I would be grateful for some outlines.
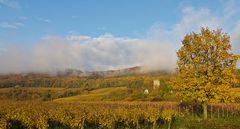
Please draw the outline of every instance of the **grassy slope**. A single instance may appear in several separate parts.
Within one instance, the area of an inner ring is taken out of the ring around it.
[[[87,92],[89,93],[84,93],[80,95],[69,97],[61,98],[53,100],[55,101],[63,101],[61,102],[68,101],[93,101],[110,100],[119,100],[123,99],[128,96],[128,88],[126,87],[112,87],[110,88],[103,88],[91,91]]]
[[[139,93],[133,92],[130,88],[124,87],[112,87],[108,88],[103,88],[86,92],[83,93],[79,95],[75,96],[67,97],[56,99],[54,101],[62,102],[73,101],[104,101],[119,100],[123,101],[126,100],[130,100],[136,95],[141,94]],[[235,91],[236,95],[240,97],[240,88],[234,88],[231,90]],[[155,94],[150,94],[149,93],[148,98],[150,98],[152,97],[150,96]],[[134,100],[138,100],[141,98],[136,98],[138,99],[134,99]],[[147,100],[149,99],[144,99]]]

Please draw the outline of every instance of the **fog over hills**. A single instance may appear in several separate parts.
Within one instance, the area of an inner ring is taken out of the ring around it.
[[[17,45],[5,46],[4,48],[0,48],[0,74],[19,73],[29,73],[33,72],[38,73],[51,73],[55,74],[60,71],[64,71],[66,69],[75,69],[83,71],[105,71],[113,69],[121,69],[138,66],[145,66],[144,71],[165,70],[175,71],[176,65],[176,59],[177,61],[176,53],[181,45],[181,41],[186,34],[192,32],[199,32],[201,26],[207,26],[211,29],[221,28],[231,36],[231,41],[233,48],[233,52],[236,54],[240,54],[240,22],[231,20],[234,15],[229,13],[229,11],[222,11],[220,14],[216,15],[213,10],[206,8],[196,8],[189,6],[191,7],[183,7],[181,10],[182,17],[173,25],[166,29],[159,22],[153,25],[146,31],[146,35],[140,38],[122,37],[115,36],[111,33],[107,33],[94,37],[80,34],[63,36],[52,35],[43,37],[41,40],[37,41],[34,46],[28,49]],[[230,9],[231,6],[226,5],[226,9]],[[240,67],[240,63],[238,63],[238,67]]]

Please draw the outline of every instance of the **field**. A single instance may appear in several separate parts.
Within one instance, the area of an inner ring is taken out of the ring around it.
[[[90,0],[54,0],[0,0],[0,129],[240,129],[240,0],[145,0]]]
[[[169,74],[152,74],[144,75],[132,75],[112,77],[67,77],[55,77],[45,76],[41,77],[39,74],[39,77],[33,76],[17,76],[3,77],[0,81],[0,87],[6,87],[4,88],[0,88],[0,98],[4,99],[23,100],[53,100],[57,99],[60,100],[71,99],[78,100],[76,99],[85,100],[113,100],[124,101],[145,100],[154,101],[165,100],[169,100],[175,97],[170,94],[171,88],[168,83],[170,76]],[[159,90],[153,90],[152,84],[153,80],[161,80],[161,85]],[[142,93],[146,89],[150,90],[150,94],[146,96]]]
[[[175,102],[118,102],[114,101],[110,102],[105,101],[97,102],[83,102],[79,101],[57,102],[40,102],[26,101],[22,102],[10,101],[1,101],[0,110],[0,127],[5,128],[3,127],[21,129],[27,128],[32,129],[36,128],[43,129],[47,128],[50,129],[83,129],[81,128],[90,129],[98,129],[96,128],[107,129],[138,128],[151,129],[166,128],[170,125],[172,129],[178,129],[182,128],[193,129],[206,128],[210,129],[214,128],[227,129],[225,128],[238,129],[240,126],[240,104],[231,105],[215,104],[211,105],[211,111],[208,112],[212,115],[208,121],[203,121],[197,112],[193,112],[192,107],[185,106]]]
[[[240,128],[240,104],[236,103],[224,104],[209,104],[208,109],[209,118],[207,121],[202,119],[202,108],[198,105],[194,105],[191,103],[180,103],[180,99],[176,97],[176,93],[171,87],[169,81],[174,75],[162,74],[151,74],[147,75],[143,75],[100,78],[80,78],[74,77],[58,78],[54,77],[48,78],[49,82],[52,86],[43,86],[46,82],[46,77],[42,78],[43,81],[38,81],[42,79],[32,77],[29,82],[25,79],[10,78],[3,80],[0,84],[4,84],[8,81],[10,87],[0,88],[0,128],[17,129],[121,129],[125,128],[132,129],[158,129],[162,128],[183,129],[236,129]],[[159,89],[153,89],[152,84],[153,80],[160,80],[161,84]],[[240,89],[236,87],[231,90],[235,92],[236,98],[236,102],[239,102],[240,93]],[[150,94],[144,94],[145,89],[149,90]],[[55,83],[60,83],[59,87],[55,86]],[[75,86],[72,84],[78,84],[81,86]],[[19,83],[24,79],[24,83]]]
[[[56,101],[63,101],[67,102],[68,101],[101,101],[118,100],[123,100],[127,98],[127,97],[131,95],[132,94],[128,91],[131,90],[126,87],[113,87],[111,88],[103,88],[95,90],[90,91],[79,95],[68,97],[66,97],[53,100]]]

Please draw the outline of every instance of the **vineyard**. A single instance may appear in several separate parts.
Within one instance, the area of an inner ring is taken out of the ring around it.
[[[210,129],[214,128],[223,129],[229,128],[236,129],[240,128],[240,93],[239,87],[230,89],[236,94],[235,103],[225,104],[217,104],[210,103],[208,106],[208,120],[202,120],[202,107],[193,103],[179,103],[180,99],[176,97],[174,90],[173,94],[169,81],[174,75],[161,75],[142,75],[99,78],[57,77],[48,77],[50,83],[46,83],[45,77],[17,78],[12,77],[1,79],[0,83],[8,87],[0,89],[0,116],[0,129],[75,129],[160,129],[158,128],[178,129],[182,128],[187,129],[191,129],[206,128]],[[161,80],[161,85],[158,90],[152,90],[152,83],[154,79]],[[142,94],[145,87],[151,92],[147,95]]]
[[[114,1],[108,0],[100,1],[74,0],[70,1],[30,0],[0,0],[0,88],[0,129],[240,129],[240,7],[240,0],[212,0],[206,1],[182,0],[155,0],[151,1],[143,0],[124,0]]]
[[[206,128],[206,123],[208,128],[218,127],[219,128],[238,128],[240,119],[240,105],[236,104],[227,105],[219,104],[214,104],[209,107],[210,117],[209,121],[203,121],[198,114],[197,107],[181,105],[175,102],[73,102],[64,103],[50,102],[30,102],[26,101],[22,102],[10,101],[1,101],[0,110],[0,128],[17,129],[88,129],[95,129],[99,128],[104,129],[121,129],[125,128],[134,129],[145,129],[172,128],[197,128],[201,127]]]
[[[85,77],[77,76],[62,76],[44,75],[38,74],[40,75],[24,75],[20,74],[12,75],[0,75],[0,88],[19,87],[53,87],[72,88],[93,89],[109,87],[118,87],[122,86],[135,87],[140,87],[145,86],[152,82],[152,80],[156,79],[167,80],[171,74],[167,73],[157,73],[155,74],[142,74],[126,75],[109,77],[99,76],[89,76]]]
[[[61,100],[98,100],[115,100],[121,101],[130,100],[151,100],[155,101],[170,100],[175,97],[173,95],[169,94],[172,88],[169,84],[169,81],[171,77],[171,74],[147,74],[143,75],[126,76],[106,77],[99,78],[89,77],[41,77],[16,75],[18,77],[12,76],[0,77],[0,87],[6,87],[4,88],[0,88],[0,99],[22,100],[41,100],[45,101],[58,99]],[[161,84],[158,90],[153,91],[153,80],[160,80]],[[147,96],[143,95],[143,90],[148,89],[151,93]],[[105,93],[102,91],[106,91]]]

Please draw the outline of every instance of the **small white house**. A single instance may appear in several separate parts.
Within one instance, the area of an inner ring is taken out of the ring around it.
[[[160,81],[158,80],[154,80],[153,83],[153,90],[159,89],[160,87]]]
[[[145,89],[144,92],[145,95],[149,94],[149,93],[148,89]]]

